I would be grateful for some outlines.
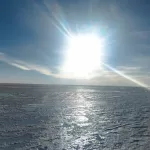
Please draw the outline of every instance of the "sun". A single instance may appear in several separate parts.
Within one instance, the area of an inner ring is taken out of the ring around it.
[[[96,71],[101,66],[102,56],[103,54],[104,40],[97,35],[95,34],[77,34],[79,35],[74,35],[69,38],[68,43],[66,54],[65,63],[63,67],[63,69],[64,73],[72,77],[73,78],[81,78],[85,79],[86,78],[90,78],[90,77],[94,71]]]

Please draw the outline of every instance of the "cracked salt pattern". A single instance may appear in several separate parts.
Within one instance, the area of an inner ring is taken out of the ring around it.
[[[41,147],[47,146],[49,150],[116,150],[146,150],[150,149],[150,92],[142,88],[130,87],[105,87],[83,86],[63,86],[31,85],[9,85],[0,85],[0,150],[35,150]]]

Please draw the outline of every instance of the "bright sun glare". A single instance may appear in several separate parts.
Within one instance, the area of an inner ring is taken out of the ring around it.
[[[66,60],[65,64],[63,68],[64,72],[75,78],[90,78],[90,76],[95,70],[99,69],[101,63],[103,51],[102,50],[104,45],[104,41],[98,36],[94,34],[82,34],[84,35],[79,34],[81,35],[76,35],[71,37],[69,40],[67,49]]]

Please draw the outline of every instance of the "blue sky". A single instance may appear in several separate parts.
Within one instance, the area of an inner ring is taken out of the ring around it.
[[[134,0],[130,1],[120,0],[119,1],[113,0],[54,0],[27,0],[23,1],[19,0],[0,0],[0,11],[1,9],[0,18],[0,82],[5,83],[33,83],[66,84],[118,85],[136,85],[134,81],[138,81],[142,84],[150,85],[150,66],[149,68],[150,60],[150,21],[149,17],[150,9],[150,2],[145,0]],[[66,37],[67,31],[75,33],[85,30],[90,30],[91,28],[95,28],[97,32],[103,36],[106,40],[106,45],[104,51],[105,54],[104,59],[106,64],[125,75],[124,77],[105,66],[96,71],[96,76],[89,80],[83,79],[76,79],[65,77],[61,73],[60,68],[65,60],[65,55]],[[129,79],[125,79],[128,75]],[[134,80],[132,82],[130,78]]]

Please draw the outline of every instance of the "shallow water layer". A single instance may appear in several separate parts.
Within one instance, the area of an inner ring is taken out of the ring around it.
[[[0,85],[0,150],[33,150],[37,149],[41,146],[42,147],[47,146],[49,150],[60,150],[64,149],[69,150],[133,150],[145,150],[150,149],[150,92],[142,88],[128,87],[105,87],[83,86],[63,86],[31,85]]]

